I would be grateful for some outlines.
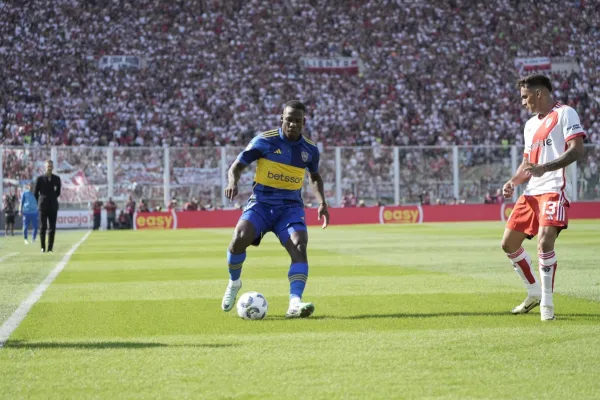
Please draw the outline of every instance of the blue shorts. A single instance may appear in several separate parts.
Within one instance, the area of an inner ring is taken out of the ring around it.
[[[263,236],[268,232],[272,232],[278,237],[281,244],[285,246],[292,233],[298,231],[307,231],[304,208],[297,205],[279,205],[277,206],[251,201],[245,208],[240,220],[246,220],[251,222],[255,229],[255,238],[252,244],[258,246]]]
[[[35,213],[23,213],[23,228],[24,230],[28,229],[29,225],[30,223],[35,231],[38,229],[38,223],[39,217],[38,212],[33,212]]]

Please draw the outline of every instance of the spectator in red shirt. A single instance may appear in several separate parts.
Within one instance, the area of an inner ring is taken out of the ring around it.
[[[421,205],[429,205],[431,204],[430,195],[428,191],[424,190],[421,195],[419,195]]]
[[[133,216],[135,212],[136,206],[135,202],[132,197],[133,196],[129,196],[128,202],[126,204],[126,208],[125,210],[127,214],[128,214],[131,221],[133,221]]]
[[[498,204],[503,204],[505,200],[504,196],[502,195],[502,191],[501,189],[497,189],[496,191],[495,198],[495,202]]]
[[[119,229],[131,229],[131,220],[128,213],[126,213],[123,211],[121,211],[118,218],[118,225]]]
[[[169,204],[168,207],[168,211],[177,211],[177,209],[178,203],[176,199],[172,199]]]
[[[502,194],[501,189],[497,189],[495,193],[496,194],[492,194],[492,191],[490,191],[485,195],[484,200],[484,204],[503,204],[504,202],[504,198]]]
[[[96,200],[93,204],[93,230],[98,230],[100,229],[101,221],[101,213],[103,204],[101,200]]]
[[[349,193],[343,197],[341,206],[344,207],[356,207],[357,205],[357,200],[355,195],[353,194],[355,193]]]
[[[186,211],[197,211],[198,209],[198,202],[194,197],[190,202],[186,203],[184,209]]]
[[[16,205],[17,201],[16,196],[9,194],[4,194],[3,208],[5,215],[5,236],[8,236],[9,229],[12,235],[10,236],[14,236],[14,227],[16,211]]]
[[[145,200],[143,199],[141,199],[139,204],[138,211],[139,212],[150,212],[150,210]]]
[[[117,206],[110,197],[104,208],[106,209],[107,215],[107,230],[110,230],[115,228]]]

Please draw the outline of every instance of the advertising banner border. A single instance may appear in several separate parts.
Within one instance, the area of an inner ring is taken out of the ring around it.
[[[337,208],[330,208],[331,221],[333,226],[370,224],[413,224],[451,222],[489,221],[506,222],[514,205],[509,203],[507,204],[428,205],[422,206],[418,204],[398,206]],[[215,210],[213,211],[175,211],[134,214],[134,229],[168,229],[205,228],[233,228],[241,215],[242,210]],[[569,219],[600,219],[600,202],[578,202],[571,205],[569,212]],[[323,223],[317,219],[317,209],[308,207],[305,211],[307,225],[314,227]],[[138,226],[138,218],[142,215],[146,217],[169,217],[168,221],[161,219],[152,220],[151,226]]]

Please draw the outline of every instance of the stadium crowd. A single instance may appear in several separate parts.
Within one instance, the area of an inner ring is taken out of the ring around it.
[[[282,103],[291,98],[301,98],[308,106],[306,134],[325,148],[333,146],[522,144],[522,126],[528,116],[520,105],[514,83],[519,75],[513,58],[527,56],[565,56],[575,58],[581,72],[551,74],[557,99],[576,108],[588,133],[588,142],[600,143],[600,48],[594,44],[600,42],[600,2],[579,0],[538,3],[510,0],[479,2],[472,0],[450,0],[435,2],[404,0],[272,0],[231,0],[227,1],[163,0],[83,1],[75,0],[0,0],[0,145],[198,146],[244,145],[255,133],[276,126]],[[304,56],[348,56],[360,58],[363,67],[359,74],[334,75],[308,72],[299,60]],[[374,153],[362,160],[369,167],[356,169],[348,178],[356,182],[389,176],[389,155]],[[408,150],[406,164],[416,164],[431,180],[447,173],[447,157],[434,154],[423,159]],[[138,56],[143,67],[115,70],[99,66],[104,55]],[[179,163],[194,163],[183,155]],[[360,163],[359,154],[349,162]]]

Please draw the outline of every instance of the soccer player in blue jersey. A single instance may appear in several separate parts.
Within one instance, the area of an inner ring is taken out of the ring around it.
[[[308,275],[307,247],[308,239],[304,208],[301,193],[306,170],[308,170],[309,179],[313,192],[319,203],[318,219],[323,218],[323,229],[329,224],[328,206],[325,200],[323,181],[318,171],[319,159],[319,151],[315,144],[301,134],[305,123],[305,105],[299,101],[293,100],[285,104],[281,119],[281,128],[263,133],[253,138],[249,145],[239,155],[230,168],[228,174],[228,185],[225,190],[225,196],[232,201],[238,192],[237,186],[242,172],[251,162],[258,161],[253,186],[253,192],[235,229],[227,254],[230,278],[222,302],[222,309],[227,312],[234,307],[237,295],[242,285],[240,277],[243,263],[246,258],[246,248],[251,245],[258,246],[263,236],[268,232],[273,232],[290,255],[291,263],[288,273],[290,285],[290,298],[286,318],[308,318],[315,310],[313,303],[301,302]]]
[[[24,240],[25,244],[29,244],[28,237],[28,229],[30,222],[33,229],[33,235],[32,239],[34,242],[37,236],[38,228],[38,204],[34,195],[31,191],[32,185],[30,183],[28,189],[23,192],[20,203],[20,212],[23,217],[23,228]]]

